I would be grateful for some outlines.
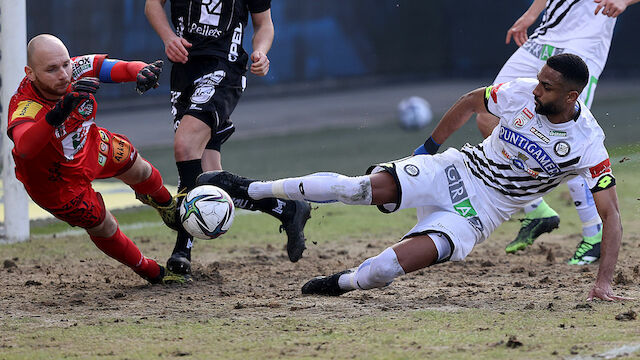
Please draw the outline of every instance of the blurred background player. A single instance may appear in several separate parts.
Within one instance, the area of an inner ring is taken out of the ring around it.
[[[210,1],[176,0],[171,1],[171,20],[175,29],[174,33],[164,11],[165,0],[146,0],[145,13],[150,23],[164,43],[167,57],[172,62],[171,79],[171,91],[172,113],[174,117],[174,152],[179,180],[179,193],[186,193],[195,186],[195,179],[202,171],[221,170],[221,145],[236,131],[230,117],[246,86],[246,69],[249,56],[244,50],[242,42],[250,13],[254,31],[252,44],[251,73],[263,77],[269,72],[269,61],[267,54],[273,41],[274,29],[271,17],[271,0],[214,0]],[[288,238],[287,249],[290,260],[294,262],[299,260],[305,248],[304,226],[310,215],[310,206],[304,202],[279,200],[274,198],[257,201],[249,198],[234,198],[235,207],[250,210],[258,210],[279,218]],[[167,262],[167,267],[172,271],[184,274],[190,273],[191,250],[193,238],[180,227],[172,255]]]
[[[504,83],[521,77],[536,78],[546,59],[559,53],[571,53],[579,55],[586,63],[589,69],[589,82],[579,97],[587,107],[591,107],[598,79],[605,66],[612,39],[617,16],[624,12],[627,6],[636,3],[640,0],[575,0],[569,1],[535,0],[528,9],[513,25],[507,32],[506,43],[510,43],[511,39],[520,47],[505,63],[495,79],[494,84]],[[599,216],[592,196],[582,177],[575,177],[567,182],[575,206],[582,223],[582,240],[568,263],[578,265],[589,264],[599,259],[602,234],[602,221]],[[532,244],[537,237],[558,227],[560,219],[557,213],[540,197],[524,206],[525,215],[518,235],[505,249],[507,253],[513,253],[523,249]],[[488,137],[500,120],[491,114],[477,114],[477,124],[483,136]],[[527,37],[527,30],[536,20],[543,10],[546,10],[541,23],[531,36]],[[567,136],[566,132],[559,131],[543,134],[550,142]]]
[[[463,95],[444,115],[428,140],[415,151],[415,156],[370,167],[365,176],[350,177],[334,173],[317,173],[301,177],[262,182],[239,177],[227,172],[202,173],[197,183],[222,186],[230,193],[242,193],[255,199],[275,196],[281,198],[320,202],[340,202],[351,205],[376,205],[385,213],[416,207],[418,222],[399,242],[373,257],[366,260],[358,267],[308,281],[302,288],[302,294],[337,296],[353,290],[365,290],[387,286],[397,277],[438,263],[463,260],[475,246],[489,237],[498,226],[529,201],[549,192],[568,178],[578,175],[586,180],[604,221],[603,256],[595,282],[587,299],[625,300],[614,294],[611,286],[622,237],[622,229],[615,184],[608,153],[604,145],[604,133],[589,110],[578,102],[579,95],[588,81],[589,73],[586,64],[575,54],[560,54],[549,58],[539,73],[538,79],[518,79],[504,84],[480,88]],[[473,146],[467,144],[460,150],[451,148],[438,155],[436,143],[443,143],[475,113],[492,113],[500,118],[500,131],[495,131],[480,144]],[[534,128],[539,132],[555,130],[568,132],[566,139],[549,144],[531,133]],[[535,119],[521,126],[524,135],[517,132],[519,123],[512,121],[524,109],[538,114]]]
[[[173,274],[155,261],[144,256],[133,242],[121,231],[115,218],[105,207],[101,194],[93,190],[91,183],[94,179],[116,177],[130,186],[143,201],[156,207],[168,225],[175,227],[175,202],[166,188],[158,170],[140,156],[127,138],[97,126],[95,120],[97,105],[94,95],[102,82],[136,82],[136,89],[141,93],[157,86],[162,64],[161,60],[149,65],[139,61],[128,62],[109,58],[105,55],[89,55],[70,58],[65,45],[53,35],[42,34],[35,37],[28,43],[26,75],[9,104],[8,136],[15,143],[12,153],[16,166],[16,176],[22,182],[33,201],[56,217],[72,225],[84,228],[96,246],[108,255],[131,268],[139,275],[152,283],[185,282],[184,276]]]

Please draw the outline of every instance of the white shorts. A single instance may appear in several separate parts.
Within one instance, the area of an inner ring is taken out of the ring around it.
[[[530,53],[522,47],[519,47],[503,66],[493,83],[497,84],[511,81],[517,78],[536,78],[539,71],[545,64],[547,60],[541,60]],[[590,109],[599,77],[602,71],[595,63],[587,58],[581,56],[587,65],[590,75],[589,82],[580,95],[580,98]],[[565,49],[563,53],[576,53],[569,49]]]
[[[470,179],[468,171],[458,150],[451,148],[444,152],[434,155],[417,155],[389,163],[380,164],[369,168],[368,173],[388,172],[394,177],[400,200],[397,204],[386,204],[378,207],[382,212],[390,212],[407,208],[416,208],[417,212],[418,222],[403,238],[437,232],[441,232],[449,239],[452,249],[450,259],[443,260],[461,261],[468,255],[476,244],[485,240],[496,227],[483,209],[483,194],[479,195]]]

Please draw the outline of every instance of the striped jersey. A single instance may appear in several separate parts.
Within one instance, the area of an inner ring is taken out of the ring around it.
[[[602,70],[605,66],[617,18],[611,18],[600,13],[593,15],[598,4],[591,0],[547,0],[546,10],[541,23],[530,36],[527,44],[523,45],[525,49],[535,47],[531,45],[549,45],[567,52],[573,53],[583,58],[591,59]]]
[[[520,78],[513,81],[487,87],[485,93],[485,103],[488,111],[501,119],[490,136],[477,146],[465,145],[461,150],[466,165],[478,184],[495,190],[491,200],[497,208],[508,209],[516,208],[549,192],[558,185],[575,176],[582,176],[593,193],[616,185],[611,170],[609,157],[604,144],[604,133],[586,106],[581,102],[576,103],[577,113],[573,120],[559,124],[552,124],[546,116],[535,113],[535,102],[532,92],[538,83],[535,79]]]

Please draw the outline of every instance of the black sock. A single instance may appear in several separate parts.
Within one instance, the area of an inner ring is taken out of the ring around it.
[[[180,253],[185,255],[186,258],[191,262],[191,250],[193,241],[193,237],[189,234],[181,226],[179,227],[176,242],[172,254]]]
[[[195,183],[197,176],[203,172],[202,167],[201,159],[193,159],[195,160],[180,161],[175,163],[178,171],[179,183],[178,185],[179,191],[183,191],[187,192],[191,190],[195,187]]]
[[[186,193],[195,187],[195,181],[198,175],[202,173],[201,159],[196,159],[192,160],[175,162],[178,170],[179,182],[178,191]],[[172,254],[180,253],[184,254],[189,261],[191,260],[191,250],[193,242],[193,237],[180,226],[178,232],[175,246]]]
[[[285,214],[288,207],[286,206],[290,201],[282,200],[274,198],[267,198],[259,200],[247,199],[234,197],[233,199],[234,205],[238,208],[244,209],[252,211],[260,211],[275,217],[281,221],[283,214]]]

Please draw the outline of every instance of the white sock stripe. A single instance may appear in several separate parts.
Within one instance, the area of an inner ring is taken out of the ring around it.
[[[583,228],[585,228],[602,224],[602,221],[599,216],[590,220],[589,221],[583,222]]]
[[[274,197],[279,198],[289,199],[284,189],[285,180],[277,180],[273,182],[272,187],[272,192]]]
[[[359,289],[358,284],[357,286],[356,271],[349,275],[353,275],[348,279],[350,280],[350,284],[353,289]]]

